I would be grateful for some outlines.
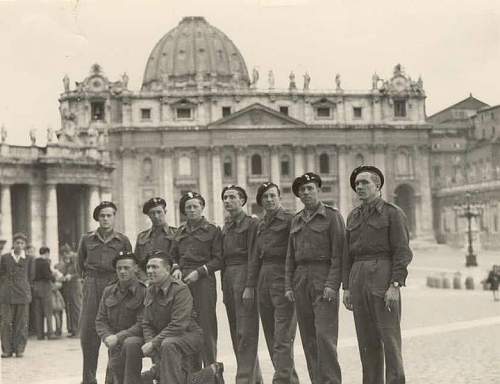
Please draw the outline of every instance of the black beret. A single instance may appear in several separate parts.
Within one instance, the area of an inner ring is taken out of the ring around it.
[[[119,260],[130,259],[132,259],[137,265],[138,263],[135,255],[133,252],[125,251],[120,251],[117,256],[114,257],[112,261],[112,264],[113,268],[116,268],[116,265]]]
[[[191,192],[188,192],[182,196],[179,202],[179,208],[181,213],[185,215],[185,210],[184,212],[185,205],[188,200],[194,199],[198,199],[204,208],[205,206],[205,200],[199,193],[189,191]]]
[[[295,196],[299,196],[298,192],[300,187],[305,184],[313,182],[317,184],[318,187],[321,187],[322,183],[320,176],[312,172],[308,172],[303,175],[295,179],[292,185],[292,190]]]
[[[105,208],[113,208],[115,212],[117,211],[117,207],[116,206],[113,202],[107,201],[103,201],[97,206],[96,206],[93,212],[93,217],[95,221],[98,221],[98,217],[101,210]]]
[[[18,232],[14,234],[12,239],[13,239],[14,242],[17,239],[22,239],[26,242],[28,242],[28,237],[25,233],[21,232]]]
[[[261,205],[261,200],[264,193],[268,190],[273,187],[276,187],[278,192],[278,195],[280,195],[280,188],[275,183],[271,182],[266,182],[262,184],[258,187],[256,198],[256,201],[259,206]]]
[[[382,172],[377,167],[368,165],[364,165],[358,167],[353,170],[350,176],[350,182],[351,188],[356,192],[355,183],[357,175],[364,172],[368,172],[377,175],[380,179],[381,183],[380,187],[381,189],[384,184],[384,176]]]
[[[163,198],[159,197],[154,197],[145,202],[143,206],[143,213],[147,215],[150,209],[158,206],[162,206],[165,211],[166,207],[166,202]]]
[[[244,200],[242,205],[243,207],[246,203],[248,198],[246,191],[241,187],[237,185],[229,185],[225,187],[224,187],[221,194],[221,198],[223,201],[225,192],[229,190],[233,190],[238,191],[243,198],[243,200]]]
[[[172,266],[172,261],[168,254],[163,250],[156,249],[149,252],[146,257],[146,263],[151,259],[155,258],[159,258],[165,260],[169,266]]]

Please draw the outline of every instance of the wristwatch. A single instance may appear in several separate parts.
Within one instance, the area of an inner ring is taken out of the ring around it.
[[[397,281],[392,282],[391,284],[393,287],[398,288],[400,287],[400,283]]]

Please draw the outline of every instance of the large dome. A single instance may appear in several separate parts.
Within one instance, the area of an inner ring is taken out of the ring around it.
[[[236,46],[223,32],[212,26],[202,17],[184,17],[178,25],[161,38],[150,54],[146,67],[143,80],[142,89],[151,90],[182,88],[234,88],[249,87],[249,75],[244,59]]]

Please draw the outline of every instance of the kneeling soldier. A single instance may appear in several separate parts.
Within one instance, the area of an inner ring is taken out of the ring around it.
[[[128,338],[142,340],[142,319],[146,289],[145,285],[136,278],[137,264],[134,254],[130,252],[122,252],[112,261],[119,281],[108,286],[104,290],[96,320],[96,332],[108,349],[109,361],[109,366],[112,372],[114,384],[131,383],[140,383],[140,369],[130,357],[130,349],[131,343],[127,343]]]

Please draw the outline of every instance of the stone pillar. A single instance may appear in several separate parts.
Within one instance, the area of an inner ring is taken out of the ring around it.
[[[118,215],[123,217],[123,231],[132,241],[134,240],[138,230],[137,226],[138,198],[138,193],[135,181],[137,179],[138,171],[137,162],[134,149],[126,149],[121,152],[122,158],[121,165],[122,169],[121,186],[121,200]]]
[[[274,145],[270,147],[271,157],[271,181],[275,183],[276,185],[280,186],[280,174],[281,176],[280,169],[279,147],[275,145]]]
[[[374,150],[374,160],[375,166],[379,168],[385,177],[387,177],[386,172],[385,162],[386,156],[386,145],[384,144],[376,144]],[[386,186],[382,188],[382,199],[387,200],[388,193],[387,184]]]
[[[173,148],[164,148],[162,160],[163,168],[163,189],[164,199],[168,202],[174,202],[174,177],[173,158],[174,152]],[[176,225],[176,213],[177,207],[171,206],[167,202],[167,222],[172,226]]]
[[[237,184],[246,190],[247,186],[247,155],[245,146],[236,146],[237,178]]]
[[[37,249],[42,245],[44,240],[43,235],[43,196],[42,189],[40,185],[30,185],[30,224],[31,242]]]
[[[300,176],[305,173],[304,170],[304,148],[301,146],[294,146],[294,176],[295,178]],[[295,204],[296,210],[298,210],[302,209],[302,204],[299,198],[295,198]]]
[[[339,209],[341,213],[345,220],[350,212],[352,204],[352,195],[349,178],[350,174],[348,171],[349,163],[348,159],[349,153],[349,149],[346,145],[341,145],[338,149],[338,174],[339,196]]]
[[[9,184],[2,184],[1,187],[1,234],[0,238],[6,241],[2,252],[5,253],[11,250],[12,242],[12,223],[11,200],[11,192]]]
[[[97,229],[97,223],[93,217],[93,212],[96,206],[99,205],[100,201],[99,188],[96,186],[88,186],[87,196],[88,202],[87,225],[88,231]]]
[[[421,198],[417,208],[421,211],[419,224],[420,232],[417,236],[424,237],[433,238],[433,220],[432,199],[430,179],[430,162],[429,155],[430,149],[428,145],[421,145],[419,148],[418,155],[414,159],[418,158],[418,163],[415,161],[413,162],[416,166],[417,177],[420,182],[420,194]]]
[[[211,147],[212,167],[212,187],[213,209],[213,222],[218,225],[222,226],[224,222],[224,218],[223,205],[220,195],[222,190],[222,184],[221,161],[221,147]]]
[[[112,201],[113,198],[112,193],[110,188],[104,187],[100,189],[100,197],[101,201]]]
[[[312,146],[307,146],[306,149],[306,172],[316,172],[315,155],[315,148]]]
[[[58,233],[58,217],[57,194],[57,184],[47,184],[46,187],[45,216],[45,245],[51,249],[51,255],[52,265],[58,263],[59,246]]]
[[[209,201],[208,178],[208,173],[207,152],[207,148],[203,147],[198,149],[198,161],[199,183],[199,192],[203,197]],[[205,211],[205,214],[208,215],[208,211]]]

